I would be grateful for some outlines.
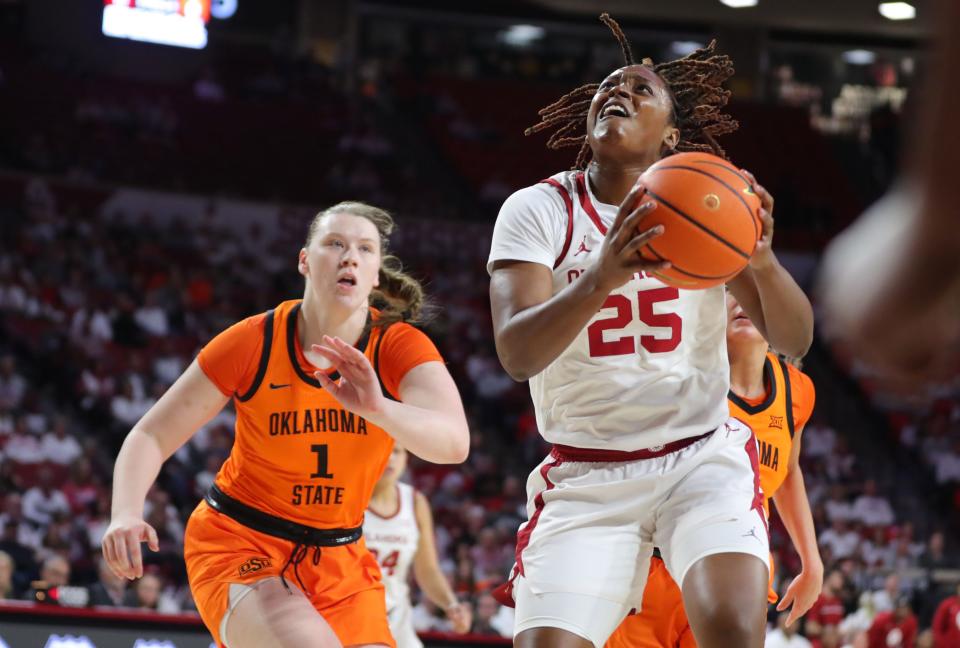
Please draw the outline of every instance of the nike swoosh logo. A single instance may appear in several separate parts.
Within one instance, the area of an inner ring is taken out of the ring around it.
[[[270,384],[269,382],[269,388],[272,389],[278,389],[288,387],[290,386],[290,383],[280,384],[275,384],[271,382]]]

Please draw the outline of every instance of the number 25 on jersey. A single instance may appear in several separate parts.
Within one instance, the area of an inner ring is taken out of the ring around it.
[[[678,313],[654,313],[654,304],[679,299],[679,289],[672,287],[662,287],[637,292],[637,318],[648,326],[668,330],[667,335],[639,335],[639,345],[649,353],[665,353],[675,350],[681,341],[682,321]],[[604,332],[624,329],[634,321],[634,313],[630,299],[624,294],[610,294],[604,302],[601,309],[616,309],[616,315],[595,321],[587,327],[590,357],[597,357],[627,355],[637,353],[636,338],[632,335],[625,335],[615,339],[604,338]]]

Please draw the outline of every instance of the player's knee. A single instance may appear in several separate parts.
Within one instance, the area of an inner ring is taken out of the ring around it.
[[[698,613],[688,614],[691,625],[697,638],[705,645],[744,646],[761,646],[764,632],[764,611],[762,606],[741,605],[735,599],[716,599],[699,607]]]

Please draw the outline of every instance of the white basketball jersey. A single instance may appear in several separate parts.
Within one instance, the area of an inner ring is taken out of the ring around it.
[[[726,401],[729,379],[725,332],[726,328],[725,288],[720,286],[704,290],[679,290],[640,273],[609,295],[601,309],[561,355],[529,381],[539,429],[548,442],[578,447],[629,451],[660,446],[681,439],[699,435],[719,427],[729,417]],[[490,262],[509,259],[553,264],[553,294],[560,292],[596,262],[608,227],[614,222],[618,206],[596,202],[583,172],[563,172],[512,195],[500,212],[494,233]],[[544,245],[529,242],[549,235],[555,258],[547,260]]]
[[[363,530],[367,547],[375,556],[382,572],[382,581],[386,590],[386,604],[388,615],[396,606],[410,606],[408,578],[410,568],[417,550],[420,535],[414,508],[414,487],[404,483],[397,483],[398,495],[398,509],[394,514],[383,517],[368,507],[363,525]]]

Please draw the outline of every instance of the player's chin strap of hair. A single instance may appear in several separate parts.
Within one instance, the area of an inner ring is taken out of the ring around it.
[[[314,549],[312,560],[315,567],[320,561],[322,547],[333,547],[355,543],[362,537],[362,527],[335,529],[320,529],[304,525],[269,514],[247,505],[227,495],[214,484],[205,495],[205,501],[213,509],[256,531],[293,542],[294,546],[287,561],[280,573],[280,580],[289,592],[289,586],[284,576],[287,568],[293,565],[295,576],[301,588],[306,592],[306,588],[298,573],[298,565],[304,560],[310,547]]]

